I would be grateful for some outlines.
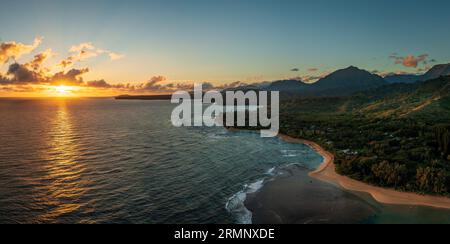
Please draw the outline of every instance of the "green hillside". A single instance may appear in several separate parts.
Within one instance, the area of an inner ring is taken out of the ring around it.
[[[299,99],[282,102],[281,109],[281,132],[293,136],[313,140],[335,153],[337,169],[339,173],[376,185],[395,188],[399,190],[441,195],[449,195],[450,185],[450,157],[448,148],[450,135],[450,77],[442,77],[437,79],[415,84],[394,84],[381,87],[349,97],[335,98]]]

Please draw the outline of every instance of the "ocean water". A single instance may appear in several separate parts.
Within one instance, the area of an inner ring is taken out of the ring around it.
[[[262,140],[258,134],[229,132],[222,128],[174,128],[169,120],[173,105],[166,101],[118,101],[110,99],[76,99],[72,100],[0,100],[0,223],[234,223],[239,216],[226,206],[231,197],[253,182],[260,180],[270,168],[289,163],[300,163],[315,168],[322,158],[306,146],[287,144],[276,138]]]
[[[222,128],[174,128],[170,121],[170,115],[174,106],[167,101],[118,101],[111,99],[40,99],[23,100],[2,99],[0,103],[0,223],[251,223],[252,214],[244,206],[246,195],[257,191],[272,177],[277,168],[294,163],[313,170],[321,163],[322,157],[305,145],[288,144],[277,138],[260,138],[258,133],[230,132]],[[410,208],[377,205],[361,197],[361,201],[376,205],[380,213],[364,221],[371,223],[386,223],[398,221],[402,217],[404,222],[450,222],[448,211],[414,207]]]

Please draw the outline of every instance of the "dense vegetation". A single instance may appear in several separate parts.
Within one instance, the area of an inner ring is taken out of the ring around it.
[[[450,108],[449,104],[450,90],[450,77],[442,77],[431,81],[415,84],[394,84],[372,90],[349,97],[335,98],[299,99],[283,101],[281,105],[281,125],[280,132],[291,136],[315,141],[336,155],[336,166],[338,173],[378,186],[395,188],[399,190],[439,195],[450,195]]]
[[[344,116],[337,116],[308,118],[302,116],[283,115],[281,132],[291,136],[314,140],[335,154],[338,173],[349,176],[355,179],[377,185],[396,188],[400,190],[439,194],[448,194],[450,183],[450,163],[448,159],[448,152],[443,151],[439,143],[440,139],[448,141],[448,133],[441,136],[433,130],[433,125],[415,121],[410,119],[371,119],[363,117],[355,118]]]
[[[443,195],[450,195],[450,111],[448,105],[450,78],[446,77],[422,83],[409,85],[401,84],[388,86],[347,98],[290,101],[283,104],[281,120],[281,132],[293,136],[314,140],[335,153],[336,157],[336,165],[338,173],[372,184],[387,187],[393,187],[400,190]]]

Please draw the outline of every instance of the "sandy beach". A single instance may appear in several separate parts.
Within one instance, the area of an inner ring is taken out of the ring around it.
[[[377,201],[384,204],[405,205],[412,205],[423,206],[446,209],[450,209],[450,198],[433,196],[421,195],[413,193],[400,192],[392,189],[388,189],[374,186],[358,181],[352,179],[348,177],[337,174],[335,170],[334,155],[324,149],[316,143],[311,141],[295,138],[284,135],[280,135],[280,138],[287,142],[294,143],[300,143],[308,145],[324,157],[324,161],[320,167],[315,171],[308,174],[312,177],[327,182],[335,184],[351,191],[364,192],[369,194]]]

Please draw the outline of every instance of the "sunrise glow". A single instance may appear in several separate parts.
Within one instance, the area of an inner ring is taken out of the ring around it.
[[[368,21],[380,18],[379,13],[385,10],[383,4],[355,2],[349,18],[341,18],[340,13],[346,13],[345,5],[331,0],[325,7],[320,4],[292,1],[279,5],[279,10],[272,13],[272,5],[266,3],[240,4],[238,8],[228,2],[201,4],[176,1],[179,8],[186,11],[176,12],[172,5],[147,1],[131,4],[118,1],[98,1],[83,9],[85,17],[80,19],[75,3],[52,4],[51,0],[45,2],[29,0],[27,4],[9,2],[10,8],[2,11],[1,24],[14,18],[17,28],[1,28],[0,33],[0,97],[59,96],[101,96],[170,94],[179,89],[183,90],[195,83],[203,82],[218,89],[278,80],[293,79],[312,84],[334,71],[353,65],[383,77],[393,74],[422,74],[438,63],[445,63],[449,58],[448,34],[428,28],[436,23],[448,23],[445,7],[426,12],[433,15],[424,18],[413,25],[407,21],[398,23],[399,19],[407,20],[409,16],[422,16],[423,12],[429,5],[425,3],[405,6],[400,3],[390,3],[392,9],[402,9],[408,16],[385,13],[381,21]],[[224,14],[233,12],[233,21]],[[50,89],[32,89],[38,86],[46,86]],[[180,19],[192,19],[180,23]],[[331,18],[337,21],[324,21]]]
[[[70,94],[73,89],[73,88],[67,86],[61,85],[60,86],[56,86],[55,89],[58,94],[58,95],[62,96],[66,96]]]

